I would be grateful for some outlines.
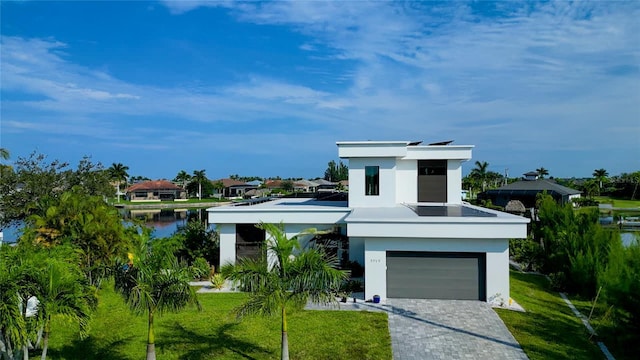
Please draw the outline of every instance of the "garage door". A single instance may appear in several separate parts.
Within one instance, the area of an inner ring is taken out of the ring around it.
[[[392,298],[456,299],[463,300],[486,300],[485,287],[485,263],[486,255],[482,253],[448,253],[387,251],[387,297]]]

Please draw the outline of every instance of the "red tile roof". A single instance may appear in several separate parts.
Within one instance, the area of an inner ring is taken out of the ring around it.
[[[137,191],[152,190],[182,190],[181,186],[178,186],[167,180],[156,180],[154,181],[146,181],[132,185],[127,190],[127,192]]]

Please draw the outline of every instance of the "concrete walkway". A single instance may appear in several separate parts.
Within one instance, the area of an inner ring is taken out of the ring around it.
[[[362,310],[387,312],[389,317],[389,330],[391,335],[393,356],[394,360],[463,359],[482,359],[503,360],[527,359],[525,353],[489,304],[480,301],[403,299],[388,299],[386,304],[358,303],[340,304],[339,310]],[[320,309],[324,307],[309,304],[308,309]]]

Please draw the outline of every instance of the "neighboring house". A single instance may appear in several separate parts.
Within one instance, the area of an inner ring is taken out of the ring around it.
[[[260,222],[283,223],[287,235],[292,236],[307,228],[332,231],[337,237],[347,241],[334,250],[340,258],[358,262],[364,267],[365,298],[370,299],[377,295],[382,299],[399,298],[469,299],[487,301],[509,301],[509,239],[526,237],[528,219],[463,203],[460,197],[461,185],[462,163],[470,159],[472,146],[425,145],[406,141],[337,142],[339,158],[348,160],[350,189],[347,201],[332,201],[333,197],[303,198],[257,199],[242,203],[208,209],[210,223],[216,224],[220,234],[220,263],[235,263],[239,257],[259,255],[259,245],[265,240],[266,234],[254,226]],[[299,238],[303,246],[313,240],[310,235]]]
[[[224,187],[221,193],[222,197],[230,198],[237,197],[243,197],[246,192],[250,190],[256,189],[259,187],[254,185],[243,182],[238,180],[230,179],[220,179],[211,181],[213,185],[221,181]]]
[[[176,199],[187,199],[186,191],[182,188],[167,180],[156,180],[154,181],[144,181],[133,185],[126,189],[126,194],[129,200],[134,201],[172,201]]]
[[[512,200],[518,200],[527,208],[531,208],[535,207],[537,195],[545,192],[550,195],[558,202],[562,204],[569,203],[575,198],[579,198],[582,192],[558,184],[552,180],[548,179],[539,179],[536,171],[523,174],[524,178],[519,181],[505,185],[499,188],[488,190],[478,195],[478,199],[490,200],[495,205],[504,207]]]
[[[304,180],[298,180],[294,182],[294,191],[307,192],[316,192],[319,184],[317,182],[306,180],[302,179]]]
[[[338,183],[331,182],[321,178],[317,178],[319,179],[314,179],[313,182],[317,183],[316,191],[320,192],[327,191],[335,191],[338,185]]]

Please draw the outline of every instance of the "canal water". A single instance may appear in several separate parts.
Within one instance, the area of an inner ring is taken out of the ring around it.
[[[198,219],[207,223],[207,214],[206,209],[159,209],[131,210],[123,209],[119,211],[125,221],[133,218],[141,220],[148,226],[153,228],[153,235],[155,238],[168,237],[174,234],[180,226],[184,226],[188,219]],[[20,235],[19,227],[8,227],[3,229],[3,242],[8,243],[16,242]]]

